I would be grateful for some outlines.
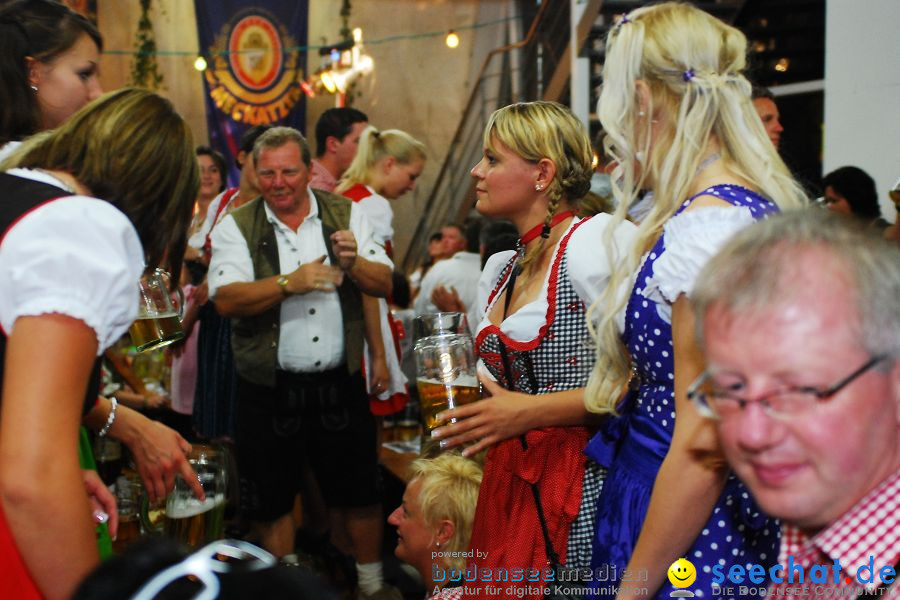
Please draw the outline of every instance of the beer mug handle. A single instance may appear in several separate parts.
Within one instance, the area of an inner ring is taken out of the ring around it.
[[[183,320],[184,307],[185,303],[185,298],[183,290],[180,285],[172,287],[171,276],[168,272],[160,267],[157,267],[153,274],[161,279],[167,290],[170,290],[170,298],[178,315],[179,321]]]
[[[174,290],[175,299],[173,300],[176,304],[175,308],[178,315],[179,321],[183,321],[184,314],[185,298],[183,288],[179,286]]]
[[[146,490],[142,490],[139,514],[139,519],[144,530],[147,534],[152,536],[161,535],[164,530],[164,520],[159,518],[158,524],[154,524],[149,515],[150,503]]]

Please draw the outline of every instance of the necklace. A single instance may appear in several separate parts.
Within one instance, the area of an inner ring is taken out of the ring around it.
[[[533,227],[520,237],[519,242],[519,247],[524,247],[539,236],[546,238],[549,237],[550,230],[563,221],[575,215],[573,210],[569,210],[558,214],[553,217],[549,225],[545,224],[540,224]]]
[[[700,164],[695,174],[695,177],[704,171],[709,166],[720,158],[720,153],[716,152],[706,157]]]

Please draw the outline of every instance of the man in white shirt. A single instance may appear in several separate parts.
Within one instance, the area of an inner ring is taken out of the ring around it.
[[[276,127],[261,135],[254,146],[253,157],[262,197],[232,212],[213,231],[208,290],[221,314],[232,318],[235,365],[238,375],[238,409],[236,446],[245,506],[261,543],[277,557],[293,553],[295,532],[291,513],[295,495],[300,489],[303,461],[312,469],[333,518],[332,529],[347,527],[360,575],[361,598],[377,597],[381,587],[380,553],[382,528],[380,483],[375,446],[375,423],[369,410],[361,367],[363,328],[361,292],[383,298],[390,292],[392,265],[381,247],[373,241],[371,225],[351,201],[308,188],[310,157],[305,139],[295,129]]]
[[[476,327],[477,295],[478,282],[481,274],[481,260],[479,252],[480,221],[474,221],[466,228],[465,239],[460,233],[462,228],[456,225],[447,225],[442,228],[442,240],[445,246],[445,251],[452,252],[452,256],[435,264],[426,274],[422,280],[420,290],[414,305],[416,316],[450,309],[467,313],[467,318],[470,331]],[[441,296],[446,297],[449,292],[449,302],[440,301]],[[460,247],[460,242],[464,243],[465,247]],[[437,290],[438,296],[434,297]]]

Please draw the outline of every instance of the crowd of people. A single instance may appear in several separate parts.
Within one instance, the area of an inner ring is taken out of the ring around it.
[[[298,528],[312,550],[339,557],[348,593],[361,600],[402,599],[381,558],[386,523],[397,529],[396,557],[412,568],[429,598],[738,597],[737,587],[788,597],[900,597],[896,581],[900,546],[900,253],[896,226],[881,218],[875,182],[859,167],[842,167],[824,176],[822,207],[811,201],[780,156],[777,98],[745,78],[747,40],[741,32],[691,5],[672,2],[638,8],[620,17],[608,35],[598,113],[603,129],[602,167],[584,125],[565,106],[543,100],[496,109],[483,131],[483,157],[470,169],[476,200],[472,217],[433,232],[420,268],[407,275],[394,270],[392,202],[414,189],[428,158],[426,145],[400,129],[378,129],[357,108],[328,109],[315,126],[315,153],[299,130],[281,126],[251,126],[238,142],[239,186],[228,188],[226,158],[196,141],[169,101],[150,91],[127,88],[103,94],[96,77],[103,41],[93,23],[53,0],[14,0],[0,7],[0,377],[0,596],[13,598],[130,597],[188,574],[208,588],[229,583],[176,548],[140,547],[97,568],[108,553],[101,540],[118,532],[116,499],[94,470],[81,426],[126,446],[151,503],[165,497],[182,477],[200,500],[205,493],[188,460],[192,441],[227,443],[237,462],[235,534],[265,549],[228,541],[200,551],[251,558],[248,579],[233,578],[231,594],[329,598],[331,592],[301,573]],[[473,338],[483,398],[442,412],[408,477],[400,507],[387,506],[378,452],[385,425],[417,400],[409,349],[410,317],[441,311],[464,313]],[[138,316],[137,281],[161,268],[184,293],[183,339],[166,350],[172,361],[168,398],[151,393],[132,377],[117,393],[103,385],[102,369],[127,371],[110,350]],[[146,416],[168,405],[175,413],[163,423]]]

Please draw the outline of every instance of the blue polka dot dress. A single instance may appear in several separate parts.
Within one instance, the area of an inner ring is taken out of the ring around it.
[[[671,305],[679,294],[689,292],[697,273],[718,248],[739,229],[778,210],[774,204],[748,189],[733,185],[712,187],[687,200],[666,224],[663,234],[643,261],[627,306],[624,339],[640,382],[622,415],[589,442],[587,453],[610,471],[598,500],[597,520],[591,566],[609,574],[614,564],[617,577],[621,578],[643,525],[656,475],[671,443],[675,417],[673,348],[671,326]],[[697,569],[697,580],[689,589],[698,597],[718,597],[712,593],[712,568],[717,565],[760,563],[767,566],[776,562],[778,543],[778,524],[761,514],[744,485],[732,474],[699,537],[685,555]],[[680,214],[699,195],[717,196],[738,208],[706,207]],[[668,598],[674,589],[666,579],[656,598]],[[610,589],[615,579],[594,583],[599,590]],[[622,584],[641,587],[640,580]]]

